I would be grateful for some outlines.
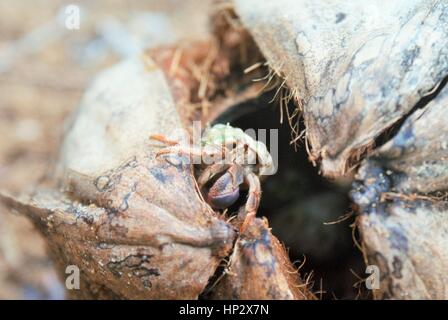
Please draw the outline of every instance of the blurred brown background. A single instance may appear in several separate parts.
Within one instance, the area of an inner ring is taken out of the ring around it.
[[[210,8],[209,1],[199,0],[108,0],[82,1],[28,0],[18,1],[0,0],[0,189],[16,194],[33,188],[51,169],[51,165],[57,157],[57,151],[64,129],[64,120],[78,104],[87,85],[99,71],[126,57],[137,53],[143,48],[202,38],[208,35],[207,15]],[[0,299],[62,299],[64,295],[63,288],[54,271],[46,254],[44,242],[26,219],[13,214],[0,205]],[[80,8],[80,29],[71,30],[64,25],[69,14],[65,10],[70,3]]]

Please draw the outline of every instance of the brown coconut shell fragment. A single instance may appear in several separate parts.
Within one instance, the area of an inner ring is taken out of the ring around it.
[[[221,219],[199,197],[190,165],[185,164],[186,159],[178,157],[169,161],[154,158],[159,147],[149,141],[148,135],[161,132],[168,134],[182,127],[164,76],[152,62],[144,57],[121,63],[100,75],[86,94],[80,107],[74,117],[64,140],[56,178],[60,188],[53,190],[40,190],[30,196],[17,199],[5,196],[4,200],[11,207],[32,218],[41,232],[45,235],[50,248],[62,271],[69,265],[73,264],[79,267],[83,276],[81,289],[69,292],[76,298],[181,299],[195,299],[203,291],[223,257],[229,254],[236,234],[232,226]]]
[[[285,249],[276,237],[272,235],[266,220],[257,218],[251,226],[238,238],[227,266],[221,279],[220,278],[213,290],[211,297],[215,299],[225,299],[248,300],[252,299],[259,300],[263,299],[272,300],[303,300],[316,299],[307,284],[301,281],[297,271],[292,265]]]
[[[62,276],[66,277],[65,272],[67,266],[76,265],[80,270],[80,290],[68,290],[71,298],[96,299],[194,299],[201,293],[223,255],[231,248],[233,231],[222,222],[215,222],[214,231],[222,234],[211,234],[208,228],[198,228],[193,224],[177,224],[170,228],[161,224],[176,221],[173,215],[161,208],[151,205],[144,209],[138,206],[139,198],[128,199],[128,209],[121,208],[112,213],[112,207],[104,208],[93,205],[84,205],[68,198],[64,195],[50,190],[41,190],[30,198],[17,199],[4,197],[3,201],[12,208],[29,217],[44,235],[53,258]]]
[[[206,40],[189,42],[176,45],[158,47],[148,50],[145,54],[153,60],[164,74],[170,87],[179,114],[185,129],[190,130],[193,121],[201,121],[204,125],[212,123],[222,114],[232,107],[259,96],[266,85],[266,81],[254,81],[254,79],[263,77],[265,69],[261,66],[250,72],[246,72],[248,68],[258,64],[264,59],[249,33],[240,25],[232,25],[228,19],[236,19],[233,12],[226,10],[218,10],[211,18],[211,26],[214,36]]]

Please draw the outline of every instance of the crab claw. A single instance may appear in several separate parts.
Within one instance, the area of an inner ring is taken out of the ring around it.
[[[227,208],[236,202],[239,197],[239,181],[236,183],[231,173],[226,172],[213,184],[209,191],[207,195],[207,202],[215,209],[222,209]]]

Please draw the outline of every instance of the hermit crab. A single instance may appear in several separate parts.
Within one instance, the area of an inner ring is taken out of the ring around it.
[[[198,145],[185,145],[161,135],[151,135],[151,139],[160,141],[168,145],[157,153],[157,156],[178,154],[180,156],[188,156],[197,167],[197,181],[199,190],[205,195],[206,202],[214,209],[224,209],[230,207],[239,199],[241,186],[249,189],[246,203],[238,215],[243,222],[239,231],[244,231],[254,218],[258,209],[261,197],[260,177],[275,174],[275,167],[271,156],[264,143],[254,139],[239,128],[235,128],[227,124],[217,124],[206,129]]]

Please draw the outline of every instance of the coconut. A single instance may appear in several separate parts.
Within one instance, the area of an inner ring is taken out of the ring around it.
[[[267,178],[262,187],[264,192],[259,215],[267,214],[269,219],[256,219],[245,232],[239,233],[232,219],[242,205],[241,201],[226,212],[215,212],[204,202],[196,185],[194,169],[183,156],[173,155],[170,160],[155,158],[160,145],[151,142],[148,136],[160,134],[188,143],[195,133],[191,123],[196,120],[203,124],[249,117],[255,122],[259,120],[254,114],[270,101],[262,91],[273,87],[274,96],[287,90],[286,98],[280,94],[281,104],[287,104],[294,144],[300,139],[298,114],[303,118],[305,144],[310,162],[319,167],[321,174],[343,190],[354,180],[350,194],[366,266],[380,271],[372,278],[380,283],[373,290],[373,297],[379,299],[446,299],[448,295],[447,207],[448,157],[446,120],[448,57],[448,6],[440,1],[423,0],[361,3],[341,1],[282,0],[262,3],[251,0],[234,0],[234,6],[222,8],[213,17],[214,39],[152,49],[121,63],[99,75],[86,93],[67,130],[50,188],[39,186],[34,193],[15,197],[2,194],[3,203],[29,217],[44,235],[62,274],[69,264],[81,268],[81,290],[69,292],[76,298],[135,298],[316,299],[310,284],[291,262],[284,247],[274,235],[286,229],[294,241],[305,242],[303,234],[318,234],[308,245],[321,248],[324,256],[340,259],[333,248],[346,246],[333,233],[304,230],[291,231],[291,227],[306,228],[306,221],[315,222],[329,216],[325,204],[340,207],[339,192],[308,195],[306,189],[314,192],[323,185],[307,179],[308,172],[287,171],[280,182]],[[275,197],[285,202],[266,210],[262,205]],[[288,168],[312,170],[287,158]],[[272,215],[283,213],[285,218],[277,226]],[[260,81],[254,83],[268,66],[270,73]],[[273,117],[263,117],[265,125]]]

